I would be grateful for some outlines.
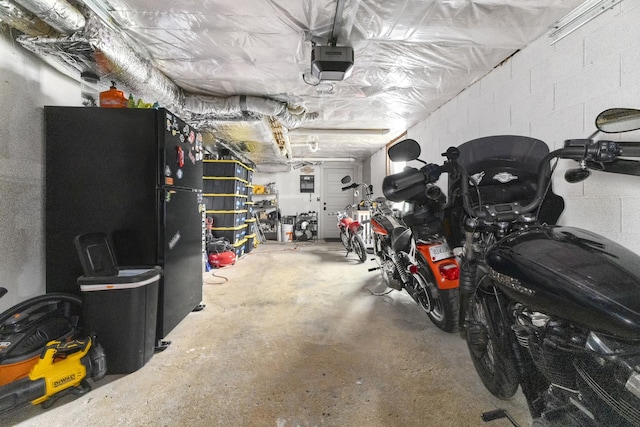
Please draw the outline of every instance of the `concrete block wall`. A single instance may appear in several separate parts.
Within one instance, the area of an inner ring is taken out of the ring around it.
[[[408,136],[421,143],[424,160],[441,163],[443,159],[440,155],[447,148],[478,137],[500,134],[520,134],[544,140],[552,149],[561,147],[565,139],[587,137],[595,131],[594,121],[597,114],[606,108],[617,107],[640,108],[640,25],[640,0],[625,0],[616,6],[554,44],[546,34],[517,53],[408,131]],[[554,181],[554,191],[565,198],[566,208],[560,220],[562,224],[577,226],[592,230],[640,253],[640,177],[623,176],[594,172],[588,180],[579,184],[567,184],[563,178],[564,171],[576,162],[563,161],[558,167]],[[625,134],[601,135],[601,138],[640,141],[640,131]]]
[[[80,88],[79,83],[63,76],[39,59],[25,51],[22,47],[0,32],[0,216],[2,220],[0,232],[0,285],[10,291],[0,301],[0,312],[25,299],[45,293],[44,266],[44,219],[43,182],[44,175],[43,105],[81,105]]]

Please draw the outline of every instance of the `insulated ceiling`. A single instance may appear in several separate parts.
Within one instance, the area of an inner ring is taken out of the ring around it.
[[[214,0],[84,0],[86,6],[114,29],[127,35],[129,42],[158,70],[188,95],[202,95],[222,99],[238,95],[281,101],[292,114],[305,113],[307,118],[297,123],[276,123],[276,139],[271,139],[274,128],[272,117],[243,110],[243,115],[223,120],[218,114],[207,120],[206,113],[197,115],[203,125],[214,131],[216,138],[226,141],[257,163],[291,163],[300,158],[365,158],[434,111],[511,55],[548,31],[551,25],[580,4],[581,0]],[[327,44],[332,39],[340,46],[353,46],[355,62],[352,74],[343,81],[319,82],[310,73],[312,43]],[[275,142],[279,149],[264,149]]]

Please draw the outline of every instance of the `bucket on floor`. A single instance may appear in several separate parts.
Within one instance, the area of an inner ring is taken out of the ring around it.
[[[293,224],[282,224],[282,241],[285,242],[292,242],[293,240],[293,228],[294,228]]]

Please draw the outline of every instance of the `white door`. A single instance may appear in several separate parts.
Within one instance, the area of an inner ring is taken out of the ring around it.
[[[344,176],[349,175],[354,178],[354,167],[337,167],[335,168],[324,168],[323,178],[321,208],[319,219],[320,238],[339,238],[339,231],[337,225],[337,219],[335,215],[331,215],[332,212],[341,211],[348,205],[354,202],[353,190],[343,191],[340,189],[347,184],[342,184],[341,180]]]

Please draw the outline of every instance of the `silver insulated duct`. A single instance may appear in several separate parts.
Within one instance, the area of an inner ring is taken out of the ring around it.
[[[65,0],[13,0],[18,4],[25,8],[59,32],[67,35],[82,30],[85,25],[85,19],[81,12]]]
[[[98,15],[90,12],[86,21],[82,13],[64,0],[16,0],[32,13],[65,36],[59,37],[20,36],[18,40],[24,47],[39,55],[50,64],[53,58],[65,67],[55,67],[76,79],[85,71],[92,71],[104,81],[114,80],[121,84],[121,89],[134,93],[137,97],[156,102],[186,120],[203,129],[215,130],[218,137],[235,139],[241,134],[240,143],[267,146],[253,151],[256,156],[266,156],[283,162],[291,155],[286,132],[282,132],[282,126],[291,129],[318,118],[318,113],[291,110],[286,102],[252,96],[232,96],[224,98],[212,96],[187,94],[170,79],[157,69],[153,63],[138,49],[136,42],[103,21]],[[275,129],[274,122],[264,121],[265,116],[277,120]],[[273,156],[267,155],[272,150]]]

